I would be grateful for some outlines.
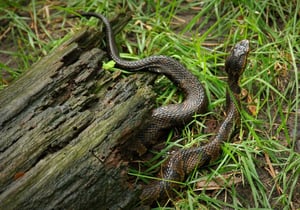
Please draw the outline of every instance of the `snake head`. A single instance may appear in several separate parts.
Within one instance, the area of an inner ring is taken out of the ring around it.
[[[249,41],[247,40],[242,40],[235,45],[231,51],[230,55],[227,58],[225,64],[225,71],[227,72],[228,76],[229,86],[232,91],[236,93],[240,93],[240,88],[238,82],[240,78],[240,77],[244,71],[247,61],[247,59],[250,47],[249,46]]]

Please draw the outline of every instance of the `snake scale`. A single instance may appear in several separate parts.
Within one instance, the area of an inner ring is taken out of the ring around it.
[[[107,50],[110,57],[115,62],[118,67],[131,71],[147,71],[165,75],[183,91],[185,98],[183,102],[179,104],[172,104],[156,108],[152,112],[150,122],[136,139],[140,144],[138,153],[144,154],[146,149],[144,145],[148,142],[154,143],[162,134],[165,130],[175,126],[189,122],[195,113],[203,113],[207,105],[207,97],[203,87],[196,77],[192,74],[180,63],[176,60],[166,56],[152,56],[135,61],[130,61],[120,58],[115,42],[111,26],[106,17],[100,14],[91,12],[83,12],[79,14],[85,17],[95,17],[101,19],[105,26],[106,32]],[[235,45],[225,63],[225,70],[228,75],[228,86],[226,95],[227,111],[226,117],[220,126],[214,139],[209,143],[203,146],[189,148],[180,150],[171,155],[162,168],[161,181],[156,181],[144,188],[140,196],[143,203],[151,203],[155,200],[159,200],[172,194],[172,189],[177,187],[178,183],[184,181],[184,178],[196,168],[214,161],[220,154],[221,145],[224,141],[228,140],[240,118],[238,110],[240,89],[239,84],[239,80],[245,68],[247,57],[249,50],[249,40],[243,40]]]

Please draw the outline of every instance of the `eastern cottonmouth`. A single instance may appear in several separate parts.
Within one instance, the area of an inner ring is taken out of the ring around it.
[[[227,115],[225,119],[222,123],[213,141],[203,146],[179,150],[169,158],[162,168],[161,181],[156,181],[145,188],[140,196],[141,200],[145,203],[150,203],[155,200],[168,196],[170,197],[174,188],[178,186],[178,182],[184,181],[184,178],[196,168],[198,168],[215,160],[219,156],[221,144],[229,139],[236,125],[239,121],[240,117],[238,109],[240,89],[238,82],[245,68],[247,57],[249,50],[249,40],[243,40],[235,45],[225,63],[225,69],[228,75],[228,87],[226,95],[227,111]]]
[[[91,12],[85,13],[84,12],[79,14],[86,17],[95,17],[101,19],[105,26],[106,32],[107,49],[110,57],[115,61],[118,67],[131,71],[147,71],[166,75],[172,81],[185,93],[185,100],[180,104],[172,104],[154,109],[151,116],[150,122],[137,139],[143,146],[145,142],[153,142],[159,138],[164,130],[190,121],[195,113],[202,113],[206,109],[207,99],[204,89],[196,77],[192,74],[179,62],[167,56],[153,56],[135,61],[128,61],[120,58],[109,21],[103,15]],[[201,166],[214,160],[219,156],[221,144],[230,137],[235,124],[239,118],[239,114],[236,105],[239,101],[239,97],[240,89],[238,83],[239,79],[242,74],[246,64],[247,55],[249,51],[249,40],[244,40],[235,45],[225,64],[225,69],[228,75],[228,84],[230,89],[227,93],[227,115],[224,121],[221,125],[214,140],[205,146],[191,148],[178,151],[171,156],[164,166],[162,171],[162,181],[158,181],[144,188],[139,198],[144,202],[150,203],[153,201],[170,194],[173,188],[177,186],[176,182],[182,182],[187,174],[196,168]],[[147,150],[141,145],[139,153],[142,154]]]

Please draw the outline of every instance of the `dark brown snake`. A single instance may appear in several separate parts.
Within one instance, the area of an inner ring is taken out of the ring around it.
[[[226,95],[227,111],[227,115],[225,119],[222,123],[214,139],[209,143],[203,146],[184,149],[178,151],[171,155],[164,165],[161,174],[161,181],[157,181],[145,187],[140,195],[140,199],[145,203],[149,203],[171,195],[174,188],[178,187],[178,182],[184,181],[185,177],[195,169],[200,167],[213,161],[219,156],[222,143],[228,140],[240,118],[238,109],[240,89],[239,84],[239,80],[245,68],[246,63],[249,50],[249,40],[243,40],[235,45],[225,63],[225,69],[228,75],[228,89]],[[155,142],[162,134],[166,129],[189,122],[195,113],[201,113],[205,111],[207,103],[207,97],[204,89],[196,77],[192,74],[181,64],[177,61],[167,56],[153,56],[135,61],[128,61],[120,58],[109,21],[102,14],[92,13],[80,13],[80,15],[87,17],[95,17],[101,19],[105,26],[106,30],[106,38],[109,56],[115,61],[118,67],[131,71],[148,71],[165,75],[181,89],[185,95],[185,100],[180,104],[172,104],[154,109],[151,116],[150,123],[137,138],[143,146],[143,141],[148,142]],[[140,155],[145,152],[143,147]]]

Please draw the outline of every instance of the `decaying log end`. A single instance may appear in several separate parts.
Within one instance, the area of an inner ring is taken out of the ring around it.
[[[102,69],[102,63],[106,57],[105,53],[97,47],[101,41],[101,32],[88,29],[83,29],[71,39],[37,63],[17,81],[0,92],[0,209],[65,209],[83,209],[130,208],[136,200],[137,188],[126,183],[127,167],[126,162],[121,160],[116,148],[120,142],[128,137],[143,121],[153,107],[152,103],[154,95],[149,86],[154,80],[155,76],[147,74],[137,74],[123,77],[117,72],[111,73]]]

